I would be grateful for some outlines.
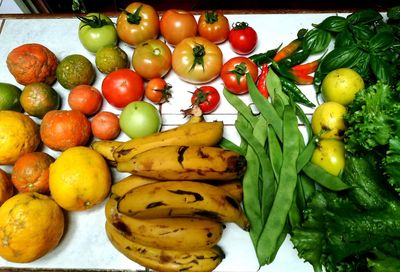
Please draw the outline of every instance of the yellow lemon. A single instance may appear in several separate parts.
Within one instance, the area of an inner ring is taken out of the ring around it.
[[[0,256],[9,261],[13,262],[24,263],[33,261],[45,255],[57,246],[64,232],[64,217],[62,209],[48,196],[33,192],[18,194],[8,199],[0,208]]]
[[[311,123],[312,130],[314,134],[318,136],[322,139],[343,139],[345,131],[347,127],[344,117],[348,110],[342,105],[336,102],[325,102],[317,107],[314,112],[312,116]]]
[[[111,186],[111,173],[105,160],[101,155],[92,149],[84,146],[72,147],[66,150],[56,159],[54,163],[50,165],[49,178],[49,185],[51,194],[55,201],[63,208],[70,211],[79,211],[89,209],[102,202],[109,194]]]
[[[39,127],[29,116],[19,112],[11,111],[0,111],[0,164],[13,164],[21,155],[35,151],[40,143]]]
[[[322,83],[321,90],[324,100],[328,102],[331,101],[336,102],[345,106],[349,105],[354,99],[357,92],[361,90],[365,87],[363,79],[357,72],[349,68],[339,68],[328,73],[324,79]]]
[[[337,176],[342,172],[345,166],[345,151],[344,144],[342,141],[334,139],[325,139],[319,141],[317,147],[314,151],[311,161],[312,162],[318,165],[324,169],[331,174]]]

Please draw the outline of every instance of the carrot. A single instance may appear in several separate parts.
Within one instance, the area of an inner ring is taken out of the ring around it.
[[[295,52],[299,49],[302,43],[303,42],[299,39],[296,39],[292,41],[284,47],[279,50],[273,58],[274,62],[278,62],[284,58],[289,56]]]

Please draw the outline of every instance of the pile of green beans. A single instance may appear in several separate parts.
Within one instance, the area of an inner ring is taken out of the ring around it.
[[[224,95],[227,100],[238,112],[235,127],[241,138],[240,146],[224,138],[220,145],[225,148],[237,151],[245,156],[247,160],[247,169],[243,179],[243,207],[251,225],[250,234],[260,266],[272,263],[281,245],[292,229],[300,225],[303,219],[303,213],[309,198],[319,185],[335,191],[349,188],[337,177],[331,175],[321,168],[310,161],[316,145],[316,139],[312,134],[310,122],[300,107],[292,99],[283,92],[280,78],[271,70],[266,79],[267,87],[270,93],[270,99],[265,98],[258,90],[250,75],[246,75],[250,96],[254,105],[247,105],[237,96],[224,89]],[[298,119],[305,125],[308,136],[306,142],[301,132]],[[251,106],[256,106],[258,112],[254,113]]]

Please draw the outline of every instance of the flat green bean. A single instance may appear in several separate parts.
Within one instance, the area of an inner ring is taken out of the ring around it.
[[[299,155],[297,162],[297,171],[299,174],[302,169],[310,160],[316,147],[316,136],[313,136],[312,138],[306,146],[302,150],[300,154]]]
[[[224,137],[223,136],[219,143],[219,146],[224,149],[229,150],[235,151],[236,152],[244,156],[246,153],[246,151],[241,147],[237,145],[228,139]]]
[[[320,185],[330,190],[335,191],[340,191],[345,190],[350,188],[352,187],[343,182],[340,178],[329,173],[319,166],[315,164],[310,161],[302,168],[302,170],[305,174],[316,182]]]
[[[276,180],[279,180],[280,173],[282,165],[283,156],[281,146],[274,131],[271,127],[270,124],[267,129],[268,135],[268,152],[270,159],[274,175]]]
[[[298,130],[296,115],[291,106],[286,106],[284,111],[283,128],[283,142],[283,156],[282,167],[280,175],[280,180],[277,189],[275,198],[265,225],[262,232],[257,245],[257,250],[261,266],[262,265],[271,263],[279,247],[278,241],[285,226],[288,215],[291,208],[296,187],[297,181],[297,173],[296,164],[299,152],[299,141],[297,132]]]
[[[234,94],[229,91],[224,86],[223,93],[224,96],[230,104],[250,123],[253,128],[254,126],[257,121],[257,117],[253,115],[253,114],[250,107],[243,102],[238,96]]]

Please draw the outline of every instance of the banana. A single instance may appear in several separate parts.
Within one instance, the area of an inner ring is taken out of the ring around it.
[[[99,141],[95,141],[91,144],[91,148],[101,154],[106,160],[110,165],[115,166],[116,164],[115,160],[113,156],[114,151],[124,142],[119,141],[109,140],[101,140]]]
[[[134,188],[145,184],[157,182],[157,180],[149,178],[134,175],[130,175],[113,184],[111,188],[111,193],[112,193],[118,196],[122,196],[129,191]]]
[[[107,221],[113,225],[126,239],[139,243],[143,245],[165,249],[182,250],[205,249],[216,245],[222,237],[223,225],[217,221],[197,218],[174,218],[170,217],[166,218],[144,219],[133,218],[118,212],[117,208],[119,196],[112,194],[106,203],[105,209]]]
[[[133,242],[127,239],[122,235],[107,221],[105,227],[108,238],[110,241],[117,250],[133,261],[147,268],[162,272],[183,272],[187,271],[198,272],[202,272],[213,271],[222,261],[224,257],[224,254],[221,248],[217,246],[211,248],[200,250],[181,251],[173,250],[168,250],[144,246],[138,243]]]
[[[239,180],[234,180],[230,181],[225,181],[215,184],[217,186],[222,189],[226,191],[238,202],[242,202],[243,198],[243,191],[242,182]]]
[[[151,183],[134,188],[120,198],[117,206],[118,212],[132,217],[144,219],[153,218],[182,217],[194,217],[211,219],[222,222],[234,222],[246,231],[249,227],[249,222],[245,215],[239,203],[234,199],[224,190],[216,186],[201,182],[189,181],[165,181],[163,182]]]
[[[207,122],[203,122],[197,119],[201,117],[192,117],[195,119],[175,128],[163,131],[144,137],[135,138],[125,142],[116,149],[113,154],[115,161],[120,162],[129,161],[133,156],[150,149],[161,146],[174,145],[182,144],[187,145],[214,146],[221,140],[223,133],[223,121]]]
[[[201,146],[188,146],[173,145],[167,146],[157,147],[138,154],[128,161],[124,162],[119,162],[116,167],[119,172],[127,172],[137,175],[160,180],[229,180],[241,178],[246,169],[246,161],[245,157],[236,152],[223,149],[219,147]]]

